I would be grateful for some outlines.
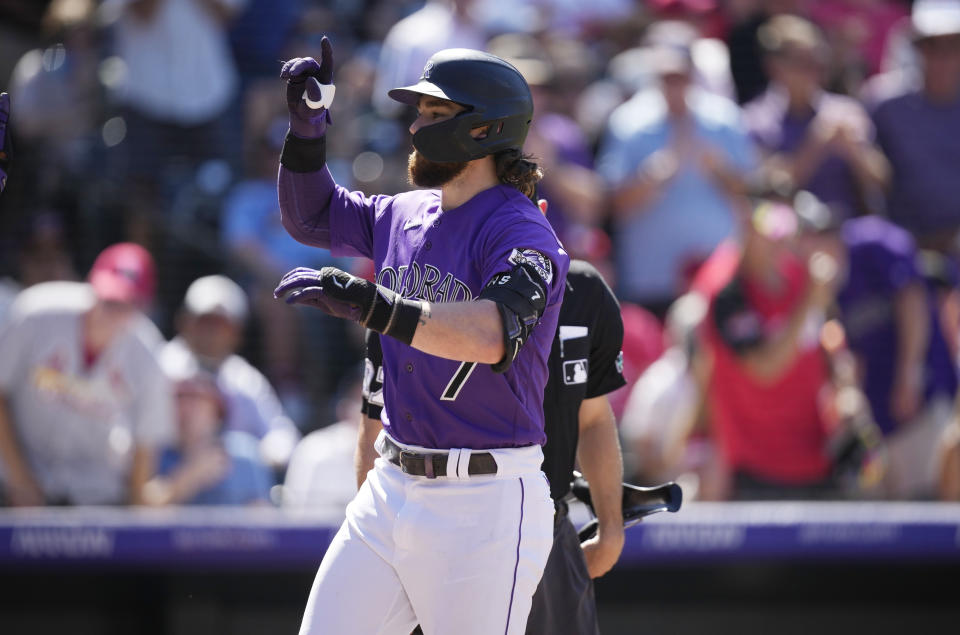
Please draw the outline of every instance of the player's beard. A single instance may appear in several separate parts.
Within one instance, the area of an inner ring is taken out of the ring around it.
[[[434,189],[441,187],[461,174],[467,168],[467,162],[435,162],[427,159],[414,148],[408,158],[408,179],[410,183],[418,187]]]

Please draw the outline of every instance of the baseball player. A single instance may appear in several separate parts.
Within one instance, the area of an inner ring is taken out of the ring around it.
[[[571,261],[557,330],[549,360],[549,374],[544,397],[544,405],[547,439],[543,469],[548,477],[555,506],[554,544],[533,602],[526,633],[558,635],[586,635],[599,632],[591,578],[602,576],[616,563],[625,541],[622,506],[622,464],[615,419],[606,395],[626,384],[621,372],[623,328],[618,301],[595,268],[585,261]],[[362,485],[374,460],[370,453],[375,435],[379,432],[383,387],[382,353],[379,334],[368,330],[363,393],[363,418],[356,455],[358,485]],[[565,497],[569,494],[576,457],[590,484],[592,503],[598,517],[598,534],[582,545],[572,524],[568,521]]]
[[[376,441],[380,458],[346,512],[346,519],[323,558],[308,601],[300,633],[409,633],[418,622],[426,633],[523,633],[534,592],[550,550],[553,513],[548,484],[540,470],[544,440],[542,397],[569,259],[531,198],[541,170],[520,155],[533,110],[529,87],[516,69],[495,56],[467,49],[445,49],[429,59],[418,84],[389,91],[392,98],[417,108],[409,167],[410,181],[425,189],[392,196],[369,196],[337,186],[325,166],[325,133],[333,94],[331,45],[323,39],[321,61],[298,57],[283,66],[291,124],[281,157],[278,191],[284,226],[299,241],[330,249],[334,255],[370,257],[376,265],[376,284],[329,267],[319,271],[297,268],[283,277],[275,293],[289,302],[315,306],[334,316],[351,319],[383,335],[384,431]]]
[[[606,395],[624,385],[622,352],[623,328],[619,305],[613,293],[593,266],[580,260],[571,262],[557,330],[549,360],[550,373],[544,396],[544,405],[547,439],[543,469],[549,480],[555,506],[554,543],[544,573],[533,600],[527,634],[586,635],[599,632],[592,580],[608,572],[619,558],[624,542],[621,483],[623,471],[615,418]],[[568,520],[565,498],[569,492],[576,458],[590,486],[591,498],[598,522],[598,534],[581,545],[576,530]]]

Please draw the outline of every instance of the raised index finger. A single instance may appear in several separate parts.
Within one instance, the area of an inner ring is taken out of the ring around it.
[[[331,42],[327,36],[323,36],[321,40],[321,61],[319,71],[317,75],[318,80],[323,84],[332,84],[333,66],[333,55]]]

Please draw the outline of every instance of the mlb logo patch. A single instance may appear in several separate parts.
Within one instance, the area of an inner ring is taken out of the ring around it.
[[[511,264],[521,264],[525,263],[532,266],[538,273],[543,280],[548,284],[552,283],[553,274],[551,261],[539,251],[532,249],[514,249],[508,259]]]
[[[578,359],[564,362],[563,366],[564,378],[564,383],[568,385],[583,384],[587,382],[588,368],[588,359]]]

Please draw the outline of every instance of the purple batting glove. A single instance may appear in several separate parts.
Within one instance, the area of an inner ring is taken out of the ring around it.
[[[8,125],[10,113],[10,102],[9,93],[0,93],[0,193],[4,190],[6,184],[12,149]]]
[[[284,299],[287,304],[300,304],[320,309],[332,316],[362,322],[368,317],[377,293],[377,285],[333,267],[325,267],[318,271],[301,267],[292,270],[284,275],[274,293],[274,297]]]
[[[325,267],[318,271],[306,268],[297,268],[284,275],[274,293],[275,297],[282,298],[289,304],[301,304],[318,308],[330,315],[355,321],[372,330],[393,337],[407,345],[411,344],[422,313],[422,301],[405,298],[387,288],[333,267]]]
[[[290,130],[295,136],[306,139],[314,139],[324,136],[328,124],[332,123],[328,109],[333,93],[333,58],[332,47],[328,38],[324,36],[321,41],[321,59],[319,63],[313,58],[308,57],[291,59],[283,65],[280,77],[287,80],[286,98],[289,112]],[[315,104],[325,104],[318,107],[312,107],[304,98]]]

